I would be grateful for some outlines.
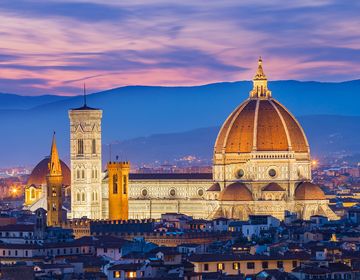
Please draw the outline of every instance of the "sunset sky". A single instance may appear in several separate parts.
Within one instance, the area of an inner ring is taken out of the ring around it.
[[[270,80],[284,80],[289,79],[327,81],[342,81],[360,78],[360,1],[316,0],[286,1],[275,0],[221,1],[164,1],[74,0],[1,0],[0,7],[0,92],[15,93],[23,95],[57,94],[62,95],[79,95],[84,81],[91,92],[127,85],[196,85],[224,81],[247,80],[252,79],[258,56],[263,56],[265,70]]]

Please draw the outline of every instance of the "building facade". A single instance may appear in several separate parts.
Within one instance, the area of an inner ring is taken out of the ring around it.
[[[103,200],[105,203],[104,208],[108,207],[108,215],[104,214],[105,218],[107,216],[109,220],[127,220],[128,218],[129,206],[128,208],[129,182],[129,178],[130,164],[127,162],[110,162],[107,164],[108,180],[108,191],[107,196],[108,200]],[[106,194],[104,194],[104,198],[106,198]]]
[[[322,215],[332,219],[338,219],[328,205],[328,201],[320,187],[311,182],[310,148],[305,134],[300,124],[288,110],[271,95],[260,57],[249,97],[236,108],[223,123],[214,145],[213,164],[213,172],[208,174],[129,174],[127,194],[114,193],[115,186],[124,191],[123,186],[128,183],[123,181],[123,168],[113,168],[111,164],[102,174],[101,157],[101,128],[102,110],[91,108],[86,105],[69,111],[70,125],[71,191],[71,218],[110,219],[124,219],[124,212],[128,212],[128,219],[138,219],[159,218],[164,213],[181,213],[198,218],[212,219],[221,217],[244,220],[248,219],[249,215],[271,215],[283,221],[285,211],[295,213],[298,218],[309,219],[313,215]],[[110,213],[110,208],[115,211]]]
[[[69,110],[70,126],[70,157],[71,161],[70,165],[71,173],[71,218],[77,218],[86,217],[92,219],[102,219],[102,197],[101,184],[102,180],[101,141],[101,126],[102,112],[101,110],[88,107],[85,103],[82,107],[75,109]]]
[[[285,211],[295,212],[299,218],[309,219],[311,215],[320,214],[332,219],[338,219],[328,206],[328,201],[320,187],[311,182],[311,173],[310,150],[306,136],[301,126],[295,118],[285,107],[272,97],[272,92],[268,89],[267,78],[263,70],[262,61],[260,57],[250,96],[233,111],[225,121],[219,132],[214,148],[213,169],[212,177],[203,176],[194,181],[191,174],[187,174],[182,177],[153,174],[134,174],[130,178],[129,218],[159,218],[161,213],[174,212],[187,214],[199,218],[215,218],[222,217],[247,220],[250,215],[271,215],[283,221]]]

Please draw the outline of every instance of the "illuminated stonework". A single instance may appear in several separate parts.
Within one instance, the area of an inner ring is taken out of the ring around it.
[[[70,125],[70,144],[71,176],[71,214],[72,218],[80,218],[85,216],[91,219],[102,219],[102,192],[101,188],[102,176],[101,147],[101,125],[102,111],[97,109],[89,108],[86,104],[82,107],[69,111]]]
[[[213,170],[213,180],[202,179],[196,180],[189,178],[168,180],[159,178],[153,179],[130,180],[129,218],[158,218],[164,212],[180,212],[200,218],[210,218],[225,217],[246,220],[250,214],[269,214],[283,220],[285,211],[296,212],[299,218],[308,219],[315,214],[325,215],[331,219],[338,219],[328,206],[328,202],[319,186],[310,183],[311,174],[310,150],[304,131],[293,115],[281,104],[272,97],[272,93],[268,88],[267,79],[262,66],[262,60],[259,59],[258,68],[253,80],[253,88],[250,92],[249,97],[232,112],[225,122],[220,130],[214,147]],[[197,196],[199,187],[207,190],[203,197]]]
[[[328,207],[328,202],[319,187],[315,185],[307,185],[305,189],[311,189],[306,199],[300,198],[296,193],[302,182],[310,182],[311,175],[310,149],[304,131],[293,115],[281,104],[273,98],[267,84],[267,80],[262,67],[262,61],[260,57],[257,71],[253,81],[253,90],[250,91],[249,98],[239,105],[227,119],[220,130],[214,148],[214,162],[213,169],[214,181],[220,186],[218,206],[212,217],[226,216],[224,217],[246,219],[249,214],[268,214],[283,219],[285,210],[298,213],[298,216],[307,219],[314,214],[325,215],[335,220],[336,216]],[[252,197],[252,202],[248,198],[245,203],[243,195],[237,191],[228,190],[236,183],[247,189]],[[220,198],[226,193],[226,200]]]
[[[213,174],[130,174],[128,192],[124,195],[112,194],[113,180],[108,179],[117,173],[121,178],[127,171],[123,175],[120,167],[101,173],[101,123],[102,111],[85,106],[69,111],[70,123],[71,185],[71,218],[80,218],[84,216],[93,219],[112,219],[125,218],[128,206],[128,219],[160,218],[161,214],[171,212],[181,213],[204,219],[223,217],[246,220],[250,214],[269,214],[283,220],[285,211],[296,212],[299,218],[308,219],[314,214],[324,215],[331,219],[338,219],[329,207],[324,194],[320,187],[311,183],[311,173],[310,150],[304,131],[293,115],[281,104],[272,97],[260,59],[253,81],[253,87],[248,98],[231,113],[220,130],[214,147]],[[26,189],[26,203],[32,209],[40,205],[41,199],[37,201],[40,191],[35,185]],[[128,199],[128,205],[124,201]]]

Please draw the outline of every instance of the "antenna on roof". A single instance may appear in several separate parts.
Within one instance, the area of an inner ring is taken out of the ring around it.
[[[86,98],[86,86],[84,82],[83,86],[83,90],[84,102],[84,107],[88,106],[87,105]]]

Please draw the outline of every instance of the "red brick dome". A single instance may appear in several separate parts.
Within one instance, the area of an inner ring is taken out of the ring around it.
[[[308,152],[309,150],[306,137],[300,125],[294,117],[286,108],[273,98],[264,99],[258,98],[249,98],[238,107],[230,115],[223,125],[218,135],[215,145],[215,153],[248,153],[252,151],[281,151]]]
[[[219,198],[220,201],[253,201],[253,199],[252,195],[250,191],[244,183],[233,183],[228,186],[220,193]]]
[[[48,169],[49,157],[46,157],[36,165],[34,169],[33,169],[27,182],[27,186],[34,185],[45,185],[46,183],[46,176],[48,175],[49,171]],[[63,178],[63,185],[67,186],[71,184],[71,173],[69,168],[64,162],[60,160]]]
[[[310,182],[303,182],[298,185],[298,186],[295,191],[295,199],[298,200],[325,200],[326,198],[324,193],[319,186],[314,184]]]

